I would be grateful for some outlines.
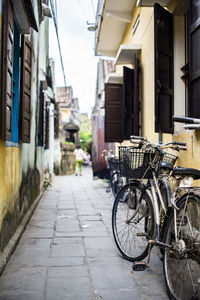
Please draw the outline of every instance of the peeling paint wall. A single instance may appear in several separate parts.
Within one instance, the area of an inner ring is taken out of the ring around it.
[[[30,144],[16,143],[0,141],[0,182],[1,186],[0,201],[0,252],[4,249],[20,223],[25,214],[41,191],[43,186],[44,171],[53,172],[53,157],[54,122],[53,113],[54,105],[50,104],[50,123],[49,127],[50,131],[49,135],[50,139],[50,147],[47,151],[42,147],[38,147],[37,142],[38,142],[37,129],[38,124],[39,88],[39,71],[41,66],[45,67],[48,57],[48,22],[46,19],[41,23],[39,34],[32,29],[30,30],[30,35],[26,35],[33,47],[32,63],[31,94],[31,139]],[[2,36],[2,8],[1,10],[3,1],[0,0],[0,36]],[[34,7],[34,11],[38,14],[38,1],[32,1]],[[45,47],[43,47],[44,43],[39,43],[45,38]],[[36,19],[40,18],[36,14]],[[1,40],[0,41],[0,47],[2,47]]]

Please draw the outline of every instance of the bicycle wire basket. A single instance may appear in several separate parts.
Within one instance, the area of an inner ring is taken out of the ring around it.
[[[152,173],[151,169],[150,164],[157,170],[159,169],[160,162],[162,161],[162,155],[159,151],[154,148],[150,149],[140,148],[142,149],[131,147],[119,146],[119,150],[120,172],[121,176],[128,178],[143,179],[147,179],[152,178]]]

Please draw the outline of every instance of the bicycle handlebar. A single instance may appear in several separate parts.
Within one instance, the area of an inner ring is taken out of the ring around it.
[[[186,151],[187,149],[187,147],[185,146],[180,146],[179,149],[180,150]]]
[[[170,144],[171,144],[179,146],[186,146],[186,143],[184,142],[170,142]]]
[[[166,144],[160,144],[152,143],[145,138],[144,137],[136,136],[130,136],[130,139],[131,143],[142,145],[146,145],[146,147],[152,147],[150,146],[156,147],[162,149],[166,148],[170,148],[177,151],[182,150],[187,150],[186,145],[186,143],[182,142],[175,142],[175,141],[164,143]]]
[[[192,124],[200,124],[200,119],[188,117],[177,116],[173,116],[173,120],[174,122],[178,122]]]

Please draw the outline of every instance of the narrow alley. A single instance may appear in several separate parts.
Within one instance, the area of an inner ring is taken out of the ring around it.
[[[152,257],[151,268],[142,272],[131,272],[131,263],[121,258],[113,241],[111,227],[111,214],[113,198],[108,191],[107,183],[102,180],[93,180],[90,167],[83,169],[83,176],[58,176],[54,178],[52,185],[43,196],[30,221],[15,251],[5,269],[0,279],[0,300],[38,300],[42,299],[49,300],[98,300],[102,299],[109,300],[119,300],[168,299],[165,288],[162,265],[155,248]]]

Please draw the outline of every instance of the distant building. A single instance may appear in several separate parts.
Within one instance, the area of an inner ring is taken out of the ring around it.
[[[73,90],[72,86],[68,86],[66,87],[57,87],[56,90],[56,102],[58,103],[59,113],[59,134],[60,142],[68,141],[69,142],[79,143],[79,135],[81,120],[79,108],[78,98],[74,98],[73,95]]]
[[[104,177],[108,173],[104,157],[102,157],[102,152],[105,148],[107,150],[114,149],[114,143],[105,143],[104,127],[105,119],[105,85],[104,83],[109,74],[115,73],[115,67],[113,61],[100,59],[98,65],[97,73],[96,96],[95,105],[93,109],[92,116],[92,161],[93,175],[95,176]]]

